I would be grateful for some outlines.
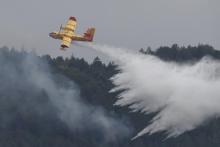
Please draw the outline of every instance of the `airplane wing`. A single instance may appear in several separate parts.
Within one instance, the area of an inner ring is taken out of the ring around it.
[[[77,22],[75,17],[70,17],[65,26],[63,29],[65,31],[70,31],[74,32],[76,28]]]
[[[63,37],[61,44],[61,48],[69,48],[72,41],[73,40],[69,37]]]
[[[70,17],[65,26],[65,27],[62,28],[64,36],[62,39],[61,46],[63,48],[69,48],[72,41],[72,38],[68,36],[73,36],[74,32],[76,28],[77,22],[75,17]]]

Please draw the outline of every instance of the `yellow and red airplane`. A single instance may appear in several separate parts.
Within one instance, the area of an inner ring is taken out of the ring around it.
[[[69,48],[71,43],[74,41],[83,41],[92,42],[93,40],[94,35],[95,31],[95,28],[88,28],[84,35],[79,35],[75,34],[75,33],[77,22],[75,17],[71,16],[67,22],[64,28],[63,26],[62,28],[62,24],[59,31],[60,32],[53,32],[49,34],[49,36],[55,39],[57,39],[62,40],[61,45],[61,50],[65,50],[65,48]]]

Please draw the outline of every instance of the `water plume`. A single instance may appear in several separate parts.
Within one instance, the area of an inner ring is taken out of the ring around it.
[[[111,78],[112,81],[116,87],[110,91],[112,92],[121,90],[125,90],[118,96],[118,100],[114,105],[123,106],[128,106],[133,111],[141,112],[147,114],[156,112],[156,114],[148,125],[133,138],[134,139],[145,134],[152,134],[158,132],[166,132],[168,138],[178,136],[187,131],[192,130],[213,118],[219,117],[220,113],[220,62],[215,60],[210,57],[205,57],[198,62],[197,63],[180,65],[173,62],[165,62],[154,56],[148,55],[144,55],[140,53],[134,53],[126,49],[111,47],[105,45],[89,44],[85,45],[103,53],[111,57],[118,66],[120,72]]]

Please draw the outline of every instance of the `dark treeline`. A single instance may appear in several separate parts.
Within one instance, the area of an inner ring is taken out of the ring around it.
[[[219,50],[215,50],[212,46],[205,44],[207,45],[200,44],[197,46],[190,46],[190,45],[186,47],[184,46],[181,47],[176,44],[174,44],[170,47],[166,46],[159,47],[156,51],[152,51],[152,50],[149,46],[147,49],[143,49],[143,48],[139,51],[145,54],[151,54],[157,56],[162,59],[166,61],[185,62],[190,61],[190,62],[199,60],[203,57],[206,56],[210,56],[214,58],[215,59],[220,59],[220,52]]]
[[[129,109],[125,108],[121,108],[113,106],[118,93],[109,93],[109,90],[113,88],[114,86],[109,79],[111,77],[118,72],[119,72],[113,63],[106,64],[102,63],[98,57],[90,64],[83,59],[73,57],[67,58],[60,57],[52,58],[48,54],[37,58],[48,63],[51,71],[54,74],[60,74],[75,82],[79,86],[81,99],[86,102],[95,106],[99,106],[106,110],[109,114],[113,114],[118,118],[126,119],[133,132],[127,137],[119,140],[115,140],[104,144],[96,137],[97,132],[93,130],[74,131],[68,128],[57,116],[56,111],[47,111],[49,108],[54,109],[52,105],[48,103],[48,98],[42,91],[37,94],[35,90],[31,88],[24,89],[16,96],[15,94],[15,99],[21,99],[25,97],[34,101],[31,106],[27,106],[27,110],[22,107],[24,107],[22,102],[18,105],[15,106],[14,101],[6,95],[2,95],[0,90],[0,102],[5,103],[4,106],[0,105],[0,146],[9,147],[52,147],[97,147],[101,146],[118,147],[196,147],[212,147],[220,145],[220,120],[216,119],[190,132],[185,133],[178,137],[164,140],[166,135],[162,133],[151,135],[152,136],[146,135],[133,141],[130,140],[136,133],[145,127],[152,115],[147,116],[137,113],[129,113]],[[140,52],[157,56],[162,59],[167,61],[186,62],[192,61],[194,62],[199,60],[204,56],[208,55],[216,59],[220,59],[220,52],[208,45],[199,45],[195,47],[190,46],[186,47],[180,47],[175,44],[170,47],[161,47],[155,51],[153,51],[149,48],[145,50],[141,48]],[[3,46],[0,50],[0,58],[6,58],[14,67],[19,69],[22,59],[28,54],[34,54],[21,51],[17,51]],[[31,108],[39,107],[46,112],[40,115],[32,112]],[[8,120],[6,115],[14,115],[13,119]],[[5,85],[1,83],[1,88]],[[23,110],[18,112],[17,110]]]

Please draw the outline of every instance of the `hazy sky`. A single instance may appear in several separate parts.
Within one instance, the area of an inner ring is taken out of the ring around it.
[[[90,50],[77,47],[73,45],[68,51],[64,52],[59,50],[59,41],[48,38],[48,33],[58,30],[61,23],[64,25],[69,16],[75,16],[78,21],[77,33],[83,33],[88,27],[93,26],[97,29],[95,36],[95,40],[97,43],[106,44],[118,47],[123,47],[133,49],[139,49],[142,47],[146,48],[148,46],[155,48],[162,45],[170,45],[174,43],[177,43],[181,45],[196,45],[199,43],[208,43],[212,45],[217,49],[220,49],[220,32],[219,28],[220,24],[220,0],[15,0],[0,0],[0,16],[1,20],[0,27],[0,46],[6,45],[10,47],[33,49],[42,54],[49,54],[54,56],[61,55],[67,56],[73,54],[80,56],[86,57],[90,59],[97,55],[97,53]]]

